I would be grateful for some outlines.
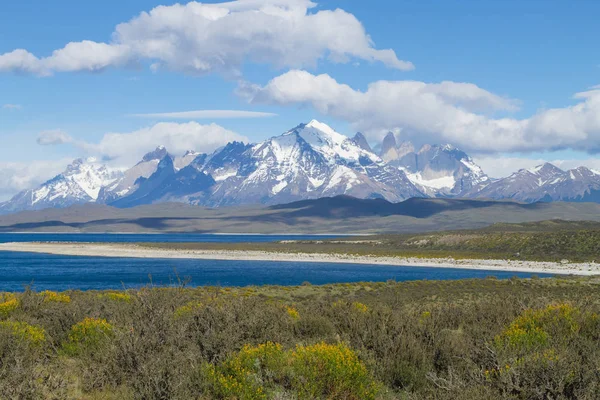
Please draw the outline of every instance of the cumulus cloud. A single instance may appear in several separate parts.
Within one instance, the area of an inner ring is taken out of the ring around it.
[[[100,71],[109,67],[119,67],[142,61],[149,61],[153,70],[166,69],[197,74],[216,72],[238,75],[243,64],[248,61],[281,67],[313,67],[322,58],[341,63],[356,59],[382,63],[391,68],[409,70],[414,68],[412,63],[400,60],[392,49],[376,49],[373,42],[360,21],[352,14],[340,9],[311,11],[317,4],[307,0],[238,0],[223,3],[207,4],[196,2],[157,7],[117,26],[109,43],[87,41],[73,42],[45,57],[39,57],[22,48],[0,55],[0,72],[13,72],[47,76],[57,72],[86,71]]]
[[[436,84],[413,81],[379,81],[370,84],[364,92],[338,82],[327,74],[317,76],[303,70],[292,70],[273,79],[264,86],[241,83],[237,93],[252,103],[311,106],[320,113],[343,119],[353,124],[356,129],[378,137],[389,130],[398,130],[403,138],[438,143],[451,143],[467,150],[484,153],[517,152],[564,149],[568,148],[590,152],[600,152],[600,88],[594,88],[574,95],[576,104],[568,107],[542,110],[527,119],[497,118],[482,110],[513,111],[517,106],[515,101],[496,95],[469,83],[444,82]]]
[[[97,156],[107,161],[113,167],[130,167],[140,160],[144,154],[154,149],[159,145],[165,146],[169,152],[177,156],[188,150],[194,150],[200,152],[210,152],[232,141],[247,141],[247,138],[216,124],[209,124],[203,125],[196,122],[178,123],[161,122],[132,132],[120,133],[106,133],[99,142],[94,143],[76,139],[59,130],[42,132],[38,138],[38,143],[45,145],[70,144],[90,155]]]
[[[44,146],[65,144],[66,143],[71,143],[73,140],[67,133],[60,129],[51,130],[43,131],[38,134],[37,143]]]
[[[248,118],[262,118],[276,116],[277,114],[265,112],[260,112],[237,110],[197,110],[195,111],[160,113],[136,114],[132,114],[133,117],[148,118],[184,119],[192,120],[195,119],[225,119]]]
[[[59,174],[71,160],[65,159],[46,161],[12,162],[0,162],[0,201],[6,200],[18,192],[34,187]]]
[[[2,109],[11,110],[21,110],[22,108],[22,106],[18,104],[4,104],[2,107]]]

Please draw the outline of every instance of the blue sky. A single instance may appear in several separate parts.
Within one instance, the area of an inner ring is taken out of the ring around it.
[[[266,118],[193,118],[197,125],[186,125],[191,147],[207,150],[226,140],[241,138],[256,142],[316,117],[348,136],[363,130],[374,143],[388,130],[396,131],[400,139],[452,142],[472,154],[491,175],[498,175],[548,159],[571,167],[578,163],[596,166],[595,153],[600,146],[600,92],[589,88],[600,84],[600,56],[598,50],[600,2],[580,0],[476,1],[469,0],[427,1],[392,1],[324,0],[313,6],[305,0],[243,0],[230,7],[229,14],[238,13],[245,34],[258,34],[249,43],[228,36],[232,28],[211,24],[198,30],[198,20],[187,19],[191,6],[180,13],[189,26],[177,25],[172,32],[159,25],[150,35],[145,27],[156,20],[130,26],[126,34],[117,39],[114,33],[118,24],[127,23],[143,12],[164,4],[171,13],[174,2],[136,0],[92,2],[65,0],[50,2],[23,0],[0,5],[0,139],[0,196],[7,195],[60,169],[64,160],[96,153],[124,164],[132,161],[114,149],[106,133],[130,134],[131,141],[144,134],[147,139],[140,147],[155,145],[151,139],[170,134],[151,129],[159,123],[187,124],[191,119],[141,118],[130,114],[165,113],[198,110],[244,110],[277,114]],[[270,37],[251,15],[266,13],[270,24],[287,23],[273,16],[273,8],[289,12],[294,6],[296,24],[310,24],[288,35],[285,30]],[[78,49],[61,60],[39,61],[68,45],[86,40],[104,44],[125,54],[111,55],[98,66],[96,47],[90,54]],[[169,43],[182,53],[172,57],[153,49],[151,41],[163,34],[181,37]],[[18,183],[12,175],[25,163],[39,166],[22,174]],[[369,48],[361,47],[360,25],[373,42]],[[15,60],[15,49],[24,49],[32,58]],[[210,68],[200,71],[188,61],[208,62]],[[368,86],[378,81],[396,82],[371,91]],[[210,43],[186,35],[197,29],[197,36],[210,35]],[[132,50],[134,39],[145,41],[143,49]],[[446,81],[461,84],[441,88],[435,84]],[[38,145],[38,139],[43,136],[54,145]],[[392,61],[382,51],[392,49],[396,53]],[[345,11],[344,17],[330,13],[339,8]],[[344,57],[332,59],[327,56],[337,51]],[[244,51],[250,46],[260,46],[252,54]],[[216,124],[220,129],[204,130],[208,124]],[[177,141],[177,152],[189,144]],[[318,20],[305,17],[318,14],[324,17]],[[360,27],[347,22],[349,14]],[[234,8],[244,2],[244,11]],[[298,93],[300,87],[311,93]],[[401,63],[412,63],[414,70]],[[574,94],[586,92],[575,100]]]

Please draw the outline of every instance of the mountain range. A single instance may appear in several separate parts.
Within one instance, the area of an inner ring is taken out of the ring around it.
[[[114,171],[92,158],[76,160],[62,173],[36,188],[23,191],[0,205],[0,213],[4,214],[27,210],[68,207],[73,205],[96,203],[122,208],[167,202],[177,202],[210,207],[256,204],[272,205],[342,195],[365,199],[381,199],[397,202],[416,197],[425,198],[509,199],[527,203],[557,201],[600,202],[600,173],[585,167],[564,171],[549,163],[530,169],[522,169],[503,179],[492,179],[465,153],[451,145],[424,145],[418,150],[409,142],[397,142],[394,133],[389,133],[375,152],[361,132],[350,138],[337,132],[326,124],[314,120],[256,144],[232,142],[210,154],[198,153],[192,150],[181,156],[173,156],[162,146],[147,154],[136,165],[125,171]]]

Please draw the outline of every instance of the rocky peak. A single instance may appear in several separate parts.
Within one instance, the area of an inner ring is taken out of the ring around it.
[[[360,147],[365,150],[370,152],[374,152],[373,151],[367,140],[364,135],[360,132],[357,132],[353,138],[352,140]]]
[[[157,147],[154,151],[148,153],[143,157],[142,162],[146,162],[154,160],[162,160],[168,153],[165,147],[161,145]]]

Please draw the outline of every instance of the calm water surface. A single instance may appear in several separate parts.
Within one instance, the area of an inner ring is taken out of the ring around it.
[[[21,291],[30,283],[36,290],[99,289],[115,289],[139,287],[152,283],[156,285],[169,285],[177,282],[178,276],[182,279],[189,278],[191,286],[209,285],[240,286],[269,284],[274,285],[298,285],[305,281],[315,284],[367,281],[385,281],[389,279],[400,281],[428,279],[437,280],[495,277],[502,278],[509,278],[513,276],[528,277],[532,274],[523,273],[456,269],[327,263],[245,261],[215,260],[151,259],[82,257],[11,252],[0,252],[0,291]]]
[[[248,235],[230,234],[225,235],[205,234],[174,233],[170,234],[127,234],[85,233],[0,233],[0,243],[13,242],[51,242],[55,241],[70,242],[92,242],[121,243],[144,242],[202,242],[215,243],[222,242],[226,243],[247,242],[269,242],[281,240],[299,240],[322,239],[340,237],[340,235],[256,235],[252,234]]]

